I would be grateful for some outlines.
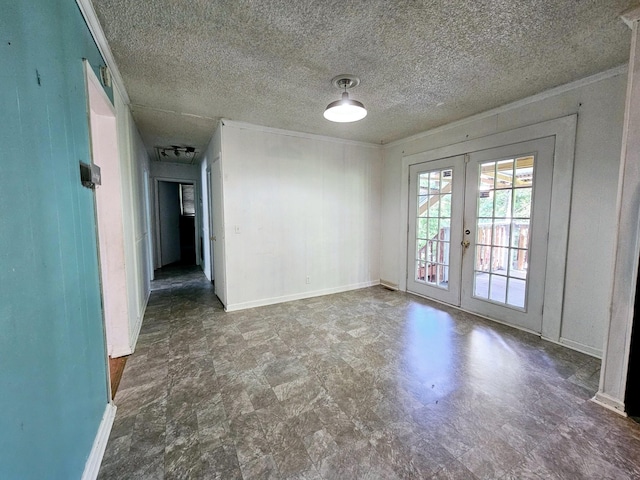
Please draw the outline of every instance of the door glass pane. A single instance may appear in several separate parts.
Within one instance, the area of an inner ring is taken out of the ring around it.
[[[479,175],[477,201],[476,238],[474,269],[474,297],[522,309],[526,309],[526,300],[531,211],[534,176],[534,155],[512,159],[505,159],[479,164]]]
[[[502,220],[495,220],[493,223],[493,228],[494,232],[492,245],[504,246],[508,246],[509,242],[511,226],[511,222]]]
[[[441,250],[440,254],[441,262],[444,266],[449,265],[449,253],[450,243],[448,242],[440,242]]]
[[[480,245],[476,247],[475,268],[476,272],[481,272],[488,271],[490,267],[491,251],[491,247]]]
[[[505,301],[506,297],[507,277],[499,275],[491,275],[490,287],[490,300],[501,303],[506,303]]]
[[[529,244],[529,227],[530,223],[529,219],[523,220],[519,219],[512,222],[512,227],[511,246],[519,248],[527,249]]]
[[[424,239],[417,239],[416,241],[417,255],[417,259],[422,261],[426,260],[426,249],[427,241]]]
[[[423,172],[418,175],[416,233],[416,263],[415,280],[437,287],[448,290],[448,271],[450,247],[451,205],[451,190],[453,179],[453,172],[451,168]]]
[[[488,299],[489,280],[490,274],[481,272],[476,272],[474,279],[474,297],[478,298]]]
[[[479,186],[481,191],[490,191],[494,189],[494,185],[495,171],[496,162],[489,162],[480,165],[480,184]]]
[[[505,218],[510,216],[511,206],[511,199],[512,193],[511,188],[507,190],[503,189],[494,192],[495,202],[495,210],[494,217]]]
[[[486,221],[482,221],[479,219],[477,223],[477,244],[491,245],[492,233],[492,227],[493,225],[491,220]]]
[[[417,216],[420,217],[427,217],[426,212],[425,214],[426,209],[425,205],[427,204],[429,197],[426,195],[419,195],[418,198],[418,212]]]
[[[496,174],[495,189],[511,189],[513,184],[513,176],[514,160],[506,160],[504,161],[497,162],[496,169]]]
[[[514,190],[514,205],[513,218],[530,218],[531,204],[532,188],[518,188]]]
[[[511,249],[510,253],[509,276],[520,278],[526,278],[526,272],[528,264],[527,255],[528,251],[525,249]]]
[[[427,231],[428,233],[428,218],[418,218],[417,221],[417,227],[416,232],[417,238],[424,238],[424,239],[428,238]]]
[[[434,284],[436,283],[436,281],[437,265],[433,263],[427,263],[427,283]]]
[[[526,281],[520,279],[510,278],[509,282],[507,298],[507,303],[520,308],[524,308],[525,304],[525,293]]]
[[[491,271],[497,273],[505,274],[506,276],[508,265],[508,249],[503,247],[493,247],[491,254]]]
[[[485,217],[493,217],[493,190],[480,190],[478,200],[478,217],[484,218]]]
[[[443,194],[445,195],[441,195],[440,200],[441,198],[440,205],[440,217],[443,218],[447,218],[451,217],[451,194]]]

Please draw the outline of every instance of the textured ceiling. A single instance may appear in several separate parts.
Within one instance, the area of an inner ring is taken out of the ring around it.
[[[150,153],[156,145],[191,145],[203,151],[220,117],[266,126],[383,144],[454,121],[625,63],[628,59],[630,30],[618,17],[638,0],[484,0],[398,1],[270,0],[92,0],[131,100],[133,113]],[[339,98],[340,92],[330,84],[332,76],[348,72],[359,76],[362,83],[349,94],[366,105],[369,113],[364,120],[351,124],[333,124],[321,116],[327,104]]]

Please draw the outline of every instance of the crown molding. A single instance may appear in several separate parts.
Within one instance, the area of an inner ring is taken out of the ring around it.
[[[626,11],[621,15],[621,19],[631,28],[633,28],[633,24],[639,20],[640,20],[640,5],[636,6]]]
[[[110,72],[114,84],[117,88],[125,104],[129,104],[130,100],[125,88],[123,80],[113,56],[105,35],[94,8],[90,0],[75,0],[96,44]]]
[[[222,126],[228,126],[241,129],[258,131],[292,137],[318,140],[349,145],[354,145],[366,147],[381,148],[381,145],[374,143],[351,140],[316,134],[288,130],[252,124],[240,121],[236,121],[223,118],[221,121]]]
[[[524,106],[544,100],[578,88],[626,73],[627,71],[627,63],[617,67],[574,81],[542,92],[490,110],[483,112],[428,130],[419,133],[405,138],[396,140],[383,145],[385,148],[394,147],[409,142],[416,141],[429,136],[479,120],[496,115]]]

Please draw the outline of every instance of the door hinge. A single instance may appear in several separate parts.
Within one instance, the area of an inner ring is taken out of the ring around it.
[[[464,161],[466,165],[467,162],[468,164],[470,160],[470,156],[469,154],[465,154],[464,157]]]

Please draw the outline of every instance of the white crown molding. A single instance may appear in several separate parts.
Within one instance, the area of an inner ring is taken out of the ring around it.
[[[130,106],[132,111],[137,109],[150,110],[154,111],[173,115],[182,116],[193,118],[206,120],[210,120],[217,123],[220,120],[217,118],[183,112],[159,108],[141,104],[137,104],[131,103]]]
[[[120,93],[125,104],[129,104],[130,100],[125,88],[123,80],[113,56],[105,35],[97,16],[91,0],[75,0],[96,44],[110,72],[113,81]]]
[[[337,137],[333,137],[315,134],[293,131],[257,125],[239,121],[235,121],[223,118],[221,122],[223,126],[230,126],[236,128],[263,132],[286,136],[292,137],[318,140],[349,145],[361,146],[380,149],[381,145],[374,143],[351,140],[343,139]]]
[[[451,123],[447,124],[401,139],[385,144],[384,147],[392,147],[409,142],[416,141],[429,136],[479,120],[547,99],[578,88],[592,84],[618,75],[625,74],[627,70],[627,63],[617,67],[553,88],[523,99],[518,100],[484,112],[479,113]]]
[[[633,28],[633,24],[639,20],[640,20],[640,5],[636,6],[624,12],[621,16],[622,20],[631,28]]]

